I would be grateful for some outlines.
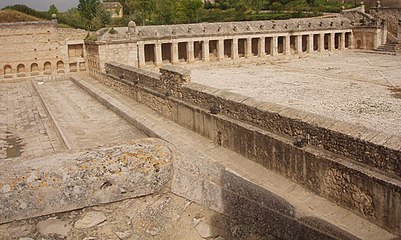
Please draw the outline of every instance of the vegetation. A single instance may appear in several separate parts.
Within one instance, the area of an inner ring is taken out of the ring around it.
[[[206,22],[229,21],[263,20],[276,19],[283,19],[318,16],[323,12],[339,12],[341,8],[341,3],[337,0],[217,0],[213,3],[206,2],[204,5],[202,0],[103,0],[106,1],[118,1],[124,6],[124,18],[111,19],[110,13],[103,8],[99,0],[79,0],[79,4],[77,8],[73,8],[64,13],[60,13],[54,4],[52,5],[47,12],[40,12],[32,9],[24,5],[17,5],[6,7],[6,9],[12,9],[42,19],[51,19],[51,14],[57,14],[59,23],[65,24],[77,28],[81,28],[89,30],[95,30],[107,26],[126,26],[129,21],[133,20],[139,25],[172,24]],[[353,3],[345,3],[346,8],[354,7]]]
[[[40,19],[30,15],[13,10],[9,9],[4,9],[6,10],[0,10],[0,23],[19,22],[35,21],[39,21]]]

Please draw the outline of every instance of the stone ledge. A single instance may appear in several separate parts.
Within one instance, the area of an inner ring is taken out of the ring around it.
[[[129,144],[123,144],[115,146],[108,146],[76,153],[64,153],[32,159],[13,159],[4,161],[0,173],[0,224],[12,221],[54,213],[67,211],[100,204],[113,202],[129,198],[152,194],[159,191],[169,183],[171,178],[171,167],[174,156],[170,146],[162,140],[149,138],[138,140]]]

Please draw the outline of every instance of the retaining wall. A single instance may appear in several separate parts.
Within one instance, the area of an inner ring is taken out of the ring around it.
[[[106,74],[95,74],[97,78],[106,84],[153,108],[166,117],[212,140],[218,144],[233,150],[254,161],[295,181],[319,195],[349,209],[395,234],[401,234],[400,228],[401,210],[400,153],[401,143],[400,138],[375,131],[273,104],[258,102],[250,98],[190,82],[190,71],[171,66],[161,68],[160,74],[147,72],[135,68],[110,62],[106,67]],[[306,146],[301,148],[294,145],[295,137],[307,142]],[[217,114],[211,114],[210,110],[221,112]]]

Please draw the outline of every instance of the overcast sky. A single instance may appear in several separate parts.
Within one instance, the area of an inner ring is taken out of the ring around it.
[[[72,7],[76,7],[78,4],[78,0],[0,0],[0,9],[6,6],[11,5],[20,4],[24,4],[34,9],[42,11],[46,11],[50,8],[48,7],[52,4],[55,4],[59,11],[65,11],[71,8]]]

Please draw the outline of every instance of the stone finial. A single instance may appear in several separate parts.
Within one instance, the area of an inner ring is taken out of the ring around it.
[[[51,21],[53,25],[57,26],[57,21],[58,23],[57,19],[57,15],[56,14],[52,14],[51,16],[52,20]]]
[[[365,13],[365,6],[363,1],[361,1],[360,4],[361,12]]]
[[[312,25],[311,21],[310,23],[309,21],[308,27],[311,27]]]
[[[219,24],[217,31],[220,32],[221,30],[221,26]]]
[[[251,30],[251,29],[250,25],[247,25],[246,30],[249,30],[247,31]]]
[[[265,26],[261,24],[259,27],[260,30],[261,28],[261,31],[264,27]]]
[[[136,27],[136,23],[134,21],[130,21],[128,24],[128,33],[131,34],[135,35],[137,34],[136,30],[137,31]]]
[[[377,0],[376,5],[377,8],[380,8],[381,6],[381,1],[379,0]]]
[[[272,29],[275,29],[276,25],[275,22],[272,26]]]
[[[171,33],[172,35],[176,35],[176,29],[172,29]]]
[[[237,31],[237,27],[235,25],[233,28],[233,31]]]
[[[345,9],[345,6],[343,4],[341,7],[341,11],[342,13]]]
[[[192,33],[192,27],[188,27],[188,33]]]
[[[203,31],[205,34],[206,30],[206,27],[203,27]]]
[[[322,27],[323,26],[323,22],[320,22],[319,26]]]
[[[288,27],[288,24],[285,24],[285,29],[289,28]]]

